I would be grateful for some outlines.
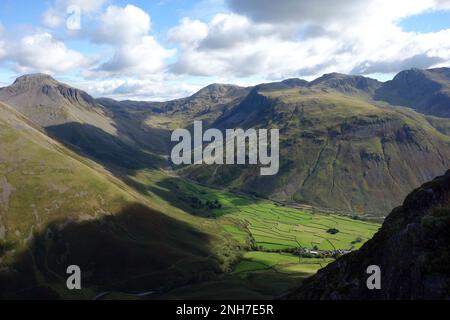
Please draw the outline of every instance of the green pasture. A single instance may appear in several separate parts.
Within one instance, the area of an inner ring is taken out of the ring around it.
[[[349,218],[333,214],[312,213],[312,210],[294,208],[270,201],[224,190],[219,190],[199,185],[178,177],[172,177],[156,172],[142,172],[137,176],[140,180],[153,185],[152,193],[163,197],[169,203],[176,206],[193,215],[216,219],[221,224],[224,232],[241,245],[247,244],[262,250],[282,250],[294,248],[303,248],[313,250],[355,250],[374,235],[379,228],[378,224]],[[216,201],[220,202],[220,208],[210,208],[205,204]],[[339,232],[333,234],[329,233],[331,229],[335,229]]]

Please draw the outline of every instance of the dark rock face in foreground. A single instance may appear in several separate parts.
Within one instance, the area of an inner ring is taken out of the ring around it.
[[[450,299],[450,169],[445,175],[423,185],[408,196],[403,205],[393,210],[387,218],[378,233],[359,250],[343,257],[320,271],[315,275],[304,282],[300,288],[283,297],[289,299],[420,299]],[[368,290],[366,283],[367,279],[366,268],[371,265],[378,265],[381,269],[381,290]]]

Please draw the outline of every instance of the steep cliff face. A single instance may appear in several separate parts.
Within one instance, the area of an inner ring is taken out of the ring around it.
[[[72,122],[89,124],[97,127],[111,134],[116,134],[116,129],[114,123],[104,108],[98,104],[90,95],[83,91],[59,82],[54,79],[50,76],[45,74],[32,74],[19,77],[12,85],[4,88],[0,88],[0,101],[1,101],[13,107],[18,111],[37,124],[43,127],[66,124]]]
[[[359,250],[343,257],[320,271],[315,275],[305,281],[299,289],[283,297],[290,299],[450,299],[450,170],[445,175],[423,185],[408,195],[403,205],[393,210],[386,220],[379,232]],[[381,269],[381,290],[368,290],[366,283],[368,276],[366,270],[369,265],[378,265]]]
[[[375,92],[375,99],[382,100],[394,105],[398,105],[410,107],[422,113],[442,117],[450,117],[450,68],[437,68],[427,70],[413,69],[403,71],[396,75],[393,80],[385,83]]]

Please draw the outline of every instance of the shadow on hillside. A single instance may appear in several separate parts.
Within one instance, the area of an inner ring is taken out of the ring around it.
[[[115,216],[105,216],[98,220],[65,224],[54,222],[44,230],[36,234],[27,248],[17,255],[16,261],[11,267],[12,272],[0,271],[0,298],[41,299],[67,298],[73,297],[90,298],[97,293],[106,291],[129,292],[141,292],[146,291],[164,292],[174,287],[214,279],[220,271],[216,256],[210,250],[210,237],[206,234],[198,231],[184,223],[173,219],[140,204],[131,204]],[[66,289],[66,268],[70,265],[79,265],[82,271],[82,287],[90,289],[89,293],[72,292]]]
[[[97,127],[87,124],[82,124],[73,122],[60,125],[46,127],[47,133],[53,138],[59,141],[72,150],[84,156],[87,156],[111,169],[120,167],[131,171],[149,168],[157,168],[163,166],[166,162],[160,157],[143,151],[132,143],[126,143],[121,138],[108,133]]]
[[[145,184],[128,177],[121,177],[124,182],[135,190],[144,195],[149,196],[153,193],[162,199],[170,203],[170,205],[190,214],[195,216],[212,217],[212,212],[205,207],[203,208],[196,208],[192,206],[191,198],[195,197],[199,198],[191,193],[183,192],[178,185],[180,178],[166,178],[154,184]]]
[[[114,119],[119,136],[125,136],[131,138],[136,145],[140,148],[159,155],[167,155],[170,153],[171,145],[170,136],[171,138],[171,131],[167,129],[154,128],[146,125],[144,121],[146,118],[145,116],[139,117],[132,117],[126,114],[121,114],[121,116],[115,116]]]
[[[249,194],[241,194],[237,191],[227,191],[221,190],[217,191],[211,187],[198,185],[182,178],[174,177],[167,177],[153,184],[145,184],[127,177],[122,180],[128,185],[142,194],[148,196],[154,194],[170,203],[171,206],[178,208],[192,215],[211,218],[215,218],[223,214],[220,210],[223,204],[219,202],[221,197],[215,193],[221,191],[221,195],[228,194],[227,198],[228,208],[231,204],[238,212],[240,207],[258,203],[266,199]],[[213,204],[216,199],[221,206],[218,207]]]

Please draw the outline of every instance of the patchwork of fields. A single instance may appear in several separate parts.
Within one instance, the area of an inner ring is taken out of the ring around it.
[[[190,214],[194,218],[217,223],[222,231],[222,236],[234,244],[235,250],[239,251],[238,259],[220,281],[201,285],[202,290],[208,291],[209,286],[214,293],[219,294],[218,287],[224,287],[224,291],[228,292],[234,284],[238,287],[247,288],[252,291],[269,295],[279,293],[305,278],[311,276],[335,259],[321,256],[320,253],[338,250],[349,251],[358,249],[379,229],[379,224],[354,219],[333,214],[316,213],[312,210],[289,207],[279,203],[234,192],[214,189],[193,183],[187,180],[160,172],[142,171],[134,177],[135,181],[150,187],[146,192],[149,197],[159,201],[162,200]],[[195,286],[173,292],[168,296],[180,298],[189,296],[199,288]],[[295,252],[302,250],[319,253],[317,257],[296,256]]]
[[[244,230],[247,230],[255,242],[256,246],[262,249],[273,250],[281,250],[291,248],[301,248],[313,250],[352,250],[357,249],[366,241],[371,238],[378,228],[375,224],[334,215],[329,215],[313,214],[308,211],[277,206],[276,204],[265,202],[264,203],[252,204],[248,205],[243,208],[239,208],[238,212],[233,214],[233,218],[241,222],[242,229],[234,228],[230,225],[225,225],[226,230],[232,234],[237,239],[242,239]],[[331,234],[332,230],[338,233]]]
[[[181,178],[171,179],[166,176],[153,173],[139,177],[146,180],[151,179],[154,185],[168,196],[171,203],[175,203],[184,210],[193,214],[217,219],[223,225],[223,229],[242,245],[252,240],[254,246],[263,250],[282,250],[292,248],[301,248],[313,250],[356,250],[366,241],[372,237],[379,227],[376,223],[368,222],[332,214],[314,213],[310,210],[288,207],[278,203],[262,199],[225,191],[213,189],[195,184]],[[215,202],[219,203],[221,207],[211,206]]]

